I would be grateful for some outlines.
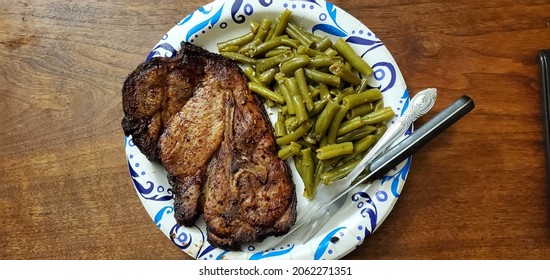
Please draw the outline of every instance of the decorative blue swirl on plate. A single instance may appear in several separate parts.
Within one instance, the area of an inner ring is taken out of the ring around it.
[[[364,52],[361,56],[362,57],[363,57],[369,52],[379,47],[383,46],[383,43],[377,38],[374,40],[361,37],[357,36],[351,36],[346,39],[346,42],[356,44],[367,46],[372,46]]]
[[[238,24],[243,24],[246,20],[246,16],[250,16],[254,11],[254,8],[252,4],[248,3],[244,6],[243,11],[245,15],[237,15],[239,12],[243,4],[243,0],[235,0],[231,8],[231,16],[234,22]],[[261,6],[266,7],[270,6],[273,2],[273,0],[265,1],[267,0],[259,0],[258,2]]]
[[[199,259],[209,253],[216,249],[217,248],[211,245],[209,245],[209,246],[205,248],[202,252],[200,250],[196,257],[196,259]],[[201,232],[202,234],[202,231]]]
[[[264,6],[262,7],[267,7],[271,5],[273,2],[273,0],[268,1],[264,0],[259,0],[260,5]]]
[[[215,25],[219,20],[221,16],[225,3],[224,3],[215,14],[205,20],[194,26],[189,30],[185,38],[186,41],[190,41],[189,40],[192,36],[205,28],[205,27],[209,26],[211,27]],[[199,11],[203,14],[206,15],[210,14],[213,10],[215,8],[213,8],[209,11],[208,11],[203,7],[198,10]]]
[[[170,231],[170,235],[169,235],[172,242],[182,250],[186,249],[193,243],[193,239],[191,235],[185,230],[186,228],[177,224],[175,224]]]
[[[250,260],[258,260],[273,257],[279,256],[290,253],[293,250],[295,246],[293,243],[293,245],[285,249],[277,250],[268,250],[259,252],[252,255],[249,259]]]
[[[162,227],[161,226],[161,221],[164,215],[167,214],[167,215],[173,213],[174,208],[171,206],[168,206],[164,207],[160,210],[157,213],[154,218],[154,221],[158,228]]]
[[[371,66],[374,71],[373,76],[377,81],[381,83],[379,88],[382,93],[390,89],[395,85],[397,73],[396,69],[391,62],[379,62]]]
[[[405,180],[411,165],[412,157],[409,157],[406,161],[404,165],[399,171],[392,175],[387,175],[383,176],[381,180],[381,184],[383,184],[388,181],[392,179],[391,189],[393,196],[397,198],[400,194],[398,193],[399,181],[401,180]]]
[[[291,0],[289,1],[296,2],[306,2],[315,4],[320,7],[322,6],[315,0]]]
[[[155,47],[149,54],[146,59],[146,62],[150,60],[154,57],[171,57],[175,56],[177,52],[175,48],[171,45],[169,43],[163,42]]]
[[[319,244],[315,252],[314,256],[314,260],[320,260],[321,258],[327,250],[329,245],[331,244],[330,239],[339,231],[346,228],[347,227],[338,227],[329,232],[322,240]]]
[[[377,208],[370,196],[365,192],[358,192],[352,195],[352,201],[357,202],[357,208],[361,209],[360,214],[364,217],[369,217],[370,221],[370,230],[365,226],[365,237],[370,236],[375,229],[377,224]]]
[[[340,37],[344,37],[348,34],[342,29],[338,23],[336,18],[337,14],[337,10],[335,6],[332,4],[328,2],[326,2],[326,4],[327,12],[330,18],[331,18],[334,25],[322,23],[314,25],[312,28],[312,33],[315,33],[315,31],[319,30],[332,35]],[[322,12],[319,19],[323,21],[326,19],[326,15]]]
[[[158,201],[167,201],[172,199],[172,187],[166,188],[160,185],[156,188],[154,183],[148,180],[146,183],[148,187],[144,187],[136,178],[139,177],[138,173],[134,170],[129,161],[128,160],[128,165],[129,169],[134,185],[138,192],[144,199]]]

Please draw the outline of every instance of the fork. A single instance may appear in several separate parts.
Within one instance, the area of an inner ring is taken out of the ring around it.
[[[344,178],[334,182],[329,186],[322,184],[318,188],[319,190],[313,203],[308,205],[308,209],[299,216],[295,225],[286,236],[288,236],[299,230],[302,226],[307,225],[309,230],[303,235],[306,241],[310,239],[314,233],[326,223],[334,212],[344,204],[345,200],[345,194],[351,189],[357,186],[360,182],[352,184],[357,177],[365,170],[365,167],[386,150],[412,125],[414,121],[430,110],[434,105],[437,94],[436,88],[429,88],[419,92],[411,99],[410,104],[401,117],[396,120],[394,124],[390,126],[386,132],[355,168]]]
[[[348,191],[356,187],[369,178],[379,178],[397,164],[414,153],[418,149],[430,141],[465,115],[474,108],[473,100],[469,97],[464,95],[431,119],[405,139],[392,147],[385,153],[377,158],[370,164],[365,169],[371,173],[363,175],[355,179],[345,191],[328,203],[323,203],[315,211],[308,214],[310,220],[301,223],[295,229],[306,226],[307,230],[303,235],[303,238],[298,238],[297,242],[307,243],[328,221],[333,213],[335,213],[346,201]],[[370,185],[364,188],[367,191]]]

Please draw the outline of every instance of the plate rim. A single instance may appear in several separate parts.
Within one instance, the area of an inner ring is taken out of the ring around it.
[[[266,0],[216,0],[205,5],[192,12],[170,29],[154,47],[148,55],[146,61],[156,56],[173,56],[179,49],[179,45],[170,44],[169,41],[174,39],[171,33],[181,32],[181,27],[189,26],[189,30],[185,36],[192,43],[199,41],[203,38],[202,34],[205,34],[219,23],[220,29],[223,23],[219,20],[227,18],[226,12],[224,4],[233,4],[231,11],[231,19],[245,19],[240,24],[247,22],[247,17],[256,13],[252,11],[249,15],[245,7],[252,7],[252,9],[269,7],[276,2],[280,4],[284,7],[292,7],[298,3],[302,7],[309,8],[315,5],[321,6],[324,5],[327,13],[324,13],[326,18],[330,17],[333,19],[333,15],[348,17],[358,22],[360,27],[364,27],[364,32],[375,35],[369,28],[344,10],[324,0],[288,0],[284,1]],[[162,223],[164,218],[169,217],[173,212],[165,202],[160,210],[156,206],[153,211],[148,204],[152,201],[143,195],[142,190],[150,188],[150,181],[142,182],[138,179],[139,175],[132,164],[130,159],[137,158],[135,150],[129,151],[132,148],[131,137],[125,137],[126,156],[128,161],[129,169],[133,184],[140,200],[149,215],[165,235],[177,246],[188,255],[193,258],[198,259],[204,256],[214,256],[207,254],[221,249],[216,249],[202,248],[204,243],[199,246],[198,251],[194,251],[190,249],[194,244],[185,238],[192,239],[194,234],[188,233],[182,241],[179,238],[181,234],[174,237],[182,227],[176,226],[167,226]],[[392,210],[404,186],[410,167],[412,156],[397,166],[399,172],[393,175],[390,179],[395,181],[396,174],[400,180],[397,180],[397,186],[395,189],[394,198],[389,201],[388,210],[382,213],[381,217],[377,218],[378,224],[373,226],[372,230],[367,234],[368,228],[359,226],[357,230],[364,230],[366,235],[362,238],[357,237],[356,243],[348,241],[345,250],[337,251],[335,250],[328,255],[330,243],[323,239],[316,248],[310,248],[310,250],[315,252],[315,259],[321,259],[316,257],[320,247],[324,246],[325,250],[321,255],[326,259],[338,259],[345,256],[362,244],[364,239],[374,232],[383,222]],[[287,251],[290,246],[293,250],[295,244],[288,246],[284,247],[268,249],[253,253],[245,252],[239,254],[234,251],[227,251],[217,256],[216,259],[250,259],[255,256],[262,259],[281,259],[282,256],[290,258],[309,259],[312,258],[301,258],[302,255],[296,254],[280,253]],[[402,97],[403,106],[402,112],[409,99],[408,92],[404,79],[395,61],[383,43],[380,41],[379,45],[375,45],[375,47],[387,53],[386,56],[392,59],[387,63],[394,63],[397,75],[401,79],[404,90]],[[200,233],[203,237],[203,242],[208,242],[204,239],[205,234],[201,229],[201,225],[204,229],[204,222],[200,219],[196,226],[195,235]],[[366,194],[368,198],[363,197],[366,201],[358,202],[357,207],[361,202],[363,206],[370,203],[374,200],[370,195]],[[160,201],[166,202],[167,196],[171,194],[168,186],[163,190],[166,195],[162,196]],[[159,166],[154,166],[156,163],[150,163],[149,170],[154,171],[151,173],[159,172]],[[193,22],[195,14],[200,15],[206,15],[197,23]],[[334,232],[343,237],[349,233],[342,233],[345,229]],[[366,215],[372,215],[372,209],[367,209]],[[338,33],[328,28],[324,31]],[[335,19],[334,21],[338,28],[342,29]],[[217,5],[223,5],[217,11]],[[160,189],[161,185],[157,183],[157,189]],[[235,9],[237,4],[240,4],[239,9]],[[266,12],[272,14],[278,14],[268,11]],[[386,197],[384,201],[387,201],[390,197]],[[208,24],[204,25],[206,18]],[[297,196],[301,195],[297,190]],[[412,132],[412,127],[408,132]],[[356,199],[359,200],[361,195]],[[156,187],[154,183],[152,187]],[[228,27],[229,23],[225,26]]]

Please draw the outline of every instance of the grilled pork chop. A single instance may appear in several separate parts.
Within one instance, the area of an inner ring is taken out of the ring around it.
[[[180,225],[192,226],[204,211],[208,241],[214,246],[229,249],[238,249],[242,243],[260,241],[269,235],[281,235],[288,231],[296,220],[296,193],[287,163],[279,159],[272,127],[263,107],[255,95],[249,91],[246,78],[239,67],[234,62],[188,43],[182,43],[182,50],[173,58],[155,58],[140,65],[126,80],[123,89],[124,116],[122,126],[126,135],[131,135],[136,146],[151,160],[160,162],[166,168],[169,181],[174,190],[175,218]]]

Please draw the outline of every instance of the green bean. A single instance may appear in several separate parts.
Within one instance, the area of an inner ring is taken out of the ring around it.
[[[371,134],[377,130],[377,126],[366,125],[341,136],[337,137],[336,142],[337,143],[347,142],[351,141],[355,141],[363,138]]]
[[[307,66],[309,64],[310,58],[306,55],[298,55],[293,58],[287,60],[281,63],[280,68],[281,72],[288,74],[294,73],[297,69]]]
[[[254,20],[250,22],[250,29],[252,33],[256,34],[260,26],[260,23],[256,21],[254,21]]]
[[[317,96],[319,96],[320,92],[318,88],[314,87],[313,86],[308,84],[308,94],[312,100],[317,99]],[[306,82],[307,84],[307,81]]]
[[[366,151],[378,140],[376,135],[367,135],[367,136],[355,142],[354,143],[354,148],[353,155],[358,155]]]
[[[285,79],[285,85],[289,92],[293,103],[292,105],[297,119],[300,124],[309,119],[307,113],[302,97],[295,77],[292,77]]]
[[[239,50],[239,46],[233,45],[229,45],[222,48],[218,48],[219,52],[237,52]]]
[[[355,90],[351,87],[349,87],[342,90],[336,90],[336,94],[334,100],[339,103],[346,97],[350,95],[354,95],[356,94]],[[349,108],[349,107],[347,104],[346,106]]]
[[[358,160],[351,161],[342,165],[341,165],[321,174],[321,179],[325,184],[329,185],[336,180],[343,178],[346,176],[360,163],[361,159],[356,159]]]
[[[302,97],[302,98],[307,110],[310,111],[313,109],[314,105],[313,101],[309,94],[309,91],[303,68],[300,68],[295,71],[294,76],[298,85],[299,91]]]
[[[251,82],[260,83],[261,83],[258,78],[257,76],[256,78],[256,72],[255,72],[253,67],[249,65],[245,66],[247,67],[244,67],[243,71],[247,77]]]
[[[263,42],[259,39],[256,39],[256,37],[253,41],[239,48],[238,53],[249,57],[252,57],[254,53],[254,50],[256,47],[257,46]]]
[[[271,107],[273,107],[277,105],[277,103],[270,99],[264,98],[263,97],[263,101],[264,101],[266,106]]]
[[[332,40],[327,36],[325,36],[322,40],[322,41],[316,44],[316,50],[323,52],[327,50],[328,48],[332,46]]]
[[[330,126],[330,124],[338,112],[340,108],[338,104],[330,100],[318,117],[314,128],[313,135],[317,140],[321,140]]]
[[[253,56],[257,56],[277,47],[281,45],[282,43],[282,39],[281,37],[277,37],[272,39],[271,39],[264,42],[255,47],[252,52],[253,54]]]
[[[310,37],[305,34],[305,32],[298,27],[294,25],[290,22],[288,22],[286,29],[286,33],[291,37],[298,40],[301,44],[305,46],[310,47],[314,42]]]
[[[372,68],[350,47],[348,43],[339,37],[333,45],[333,46],[347,61],[365,77],[370,76],[373,72]]]
[[[300,43],[299,41],[294,39],[288,38],[282,38],[281,41],[283,45],[293,48],[298,48],[298,47]]]
[[[255,35],[253,32],[249,32],[239,37],[223,42],[217,44],[217,46],[219,50],[224,49],[228,46],[242,46],[250,42],[254,39]]]
[[[289,78],[284,78],[283,81],[291,96],[297,96],[295,95],[301,96],[301,94],[296,80],[295,77],[287,77]]]
[[[307,197],[314,197],[314,190],[315,186],[314,181],[314,176],[315,168],[313,160],[311,148],[301,149],[301,167],[303,174],[302,178],[304,183],[304,192]]]
[[[264,85],[272,84],[270,83],[274,81],[274,79],[275,75],[279,72],[279,68],[278,67],[274,67],[274,68],[269,69],[261,73],[258,78],[260,82]]]
[[[294,141],[296,141],[301,137],[306,134],[311,127],[313,123],[313,121],[312,120],[308,120],[299,127],[294,131],[282,137],[277,138],[276,141],[279,146],[287,145],[288,144]]]
[[[284,82],[284,80],[280,81],[278,81],[278,88],[285,100],[285,101],[288,111],[289,114],[295,114],[295,111],[292,98],[291,97],[290,91],[289,91]]]
[[[338,55],[338,52],[332,48],[330,47],[328,48],[326,48],[328,49],[324,51],[325,54],[329,56],[334,57]]]
[[[285,9],[285,11],[277,17],[277,22],[274,28],[274,33],[273,31],[272,37],[276,37],[282,34],[285,30],[290,19],[292,13],[289,9]]]
[[[249,88],[251,91],[256,93],[263,97],[274,101],[280,104],[284,104],[285,100],[283,96],[277,93],[272,91],[260,84],[255,82],[249,82]]]
[[[392,108],[388,106],[381,109],[368,114],[362,117],[363,122],[368,125],[382,123],[389,120],[393,118],[395,113],[394,112]]]
[[[299,123],[303,123],[305,121],[309,119],[307,111],[301,95],[293,95],[292,97],[294,102],[296,117]]]
[[[320,160],[326,160],[334,158],[339,156],[352,154],[353,150],[353,143],[351,142],[343,142],[343,143],[327,145],[316,150],[317,154],[317,158]]]
[[[324,161],[318,161],[316,165],[315,164],[314,179],[314,185],[315,187],[318,186],[321,181],[321,174],[324,173],[325,169],[325,165]]]
[[[384,104],[383,99],[381,99],[377,101],[374,105],[374,110],[377,111],[383,108],[384,108]]]
[[[371,89],[366,91],[359,93],[347,96],[343,99],[343,103],[347,105],[351,108],[354,108],[361,105],[379,100],[382,98],[382,93],[377,89]]]
[[[238,63],[245,64],[253,65],[257,63],[256,59],[248,57],[244,55],[234,52],[220,52],[220,55],[227,58],[232,60]]]
[[[337,132],[337,136],[340,136],[348,133],[363,126],[364,124],[360,116],[355,117],[344,122],[338,127]]]
[[[302,159],[301,154],[298,154],[293,157],[294,164],[297,171],[300,176],[300,178],[304,178],[304,174],[302,168]],[[300,144],[297,142],[296,142],[296,143]]]
[[[334,58],[323,54],[324,55],[319,55],[312,57],[308,66],[310,67],[317,68],[322,67],[329,66],[335,63]]]
[[[356,90],[357,92],[361,92],[365,91],[368,85],[368,79],[366,78],[362,78],[361,81],[361,83],[357,86]]]
[[[332,85],[330,86],[339,87],[340,85],[340,77],[326,73],[321,72],[317,70],[313,70],[306,68],[305,71],[307,77],[316,82],[323,84]]]
[[[348,110],[348,107],[344,105],[339,105],[339,111],[338,111],[329,127],[327,137],[327,142],[330,146],[330,144],[334,144],[336,143],[337,133],[339,129],[341,123],[344,118],[345,117]]]
[[[294,55],[289,51],[272,57],[262,59],[258,59],[256,65],[256,71],[258,72],[262,72],[266,70],[277,66],[284,61],[293,57]]]
[[[284,124],[288,132],[291,132],[297,129],[300,125],[300,124],[295,116],[290,116],[285,120]]]
[[[288,145],[282,148],[278,151],[278,157],[284,160],[285,160],[295,155],[298,155],[300,152],[301,146],[298,144],[294,142],[292,142]]]
[[[320,37],[310,32],[305,31],[304,29],[300,27],[301,30],[314,41],[315,45],[314,43],[315,46],[323,40],[323,37]]]
[[[285,125],[285,118],[284,114],[280,111],[279,110],[277,120],[274,125],[274,133],[276,137],[281,137],[287,134],[286,128]]]
[[[320,96],[320,97],[322,100],[327,99],[327,100],[331,98],[330,96],[330,92],[326,85],[321,83],[322,84],[319,84],[318,88]]]
[[[356,107],[349,110],[348,113],[347,118],[350,119],[351,119],[358,116],[362,116],[372,112],[375,110],[373,103],[368,103]]]
[[[324,134],[319,142],[319,147],[324,147],[328,145],[326,133],[325,136]]]
[[[271,50],[264,54],[265,58],[267,58],[279,55],[284,53],[291,52],[291,48],[282,45],[277,47],[272,50]]]
[[[316,116],[322,112],[329,100],[327,99],[321,99],[314,102],[313,109],[307,113],[310,118]]]
[[[355,86],[359,85],[361,83],[361,79],[354,73],[343,64],[345,63],[340,62],[336,62],[330,66],[329,69],[334,75],[338,76],[343,80]]]
[[[301,54],[307,55],[312,58],[316,56],[326,56],[326,54],[315,49],[312,49],[307,47],[303,45],[300,45],[297,50],[298,53]]]
[[[271,27],[271,20],[266,18],[263,18],[261,22],[259,27],[258,31],[257,31],[254,39],[256,40],[257,39],[263,42],[264,41],[265,41],[269,32],[269,30]]]

